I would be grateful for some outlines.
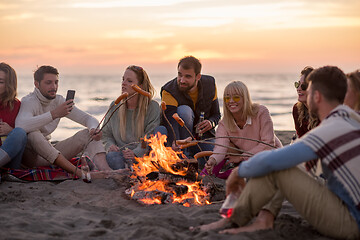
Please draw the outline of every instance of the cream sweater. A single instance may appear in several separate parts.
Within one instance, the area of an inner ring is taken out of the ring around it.
[[[65,102],[65,98],[60,95],[56,95],[55,99],[50,100],[44,97],[36,87],[33,92],[22,98],[21,102],[22,102],[20,109],[15,122],[15,126],[23,128],[27,133],[39,130],[49,141],[51,138],[51,134],[57,127],[61,118],[52,119],[51,111],[61,104]],[[66,117],[90,129],[92,128],[96,128],[98,124],[98,120],[93,117],[87,113],[75,107]]]

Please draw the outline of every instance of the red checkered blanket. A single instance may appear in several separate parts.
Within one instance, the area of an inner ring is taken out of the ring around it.
[[[68,173],[64,170],[59,167],[51,165],[53,166],[33,167],[35,168],[21,169],[0,168],[0,173],[1,179],[10,179],[15,180],[15,179],[27,181],[58,181],[70,179],[78,179],[78,177]],[[76,166],[80,160],[79,158],[74,158],[69,161]],[[79,163],[79,167],[81,167],[80,165]]]

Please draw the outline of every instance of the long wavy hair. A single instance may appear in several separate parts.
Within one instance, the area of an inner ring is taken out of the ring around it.
[[[239,81],[233,81],[226,86],[224,90],[223,98],[228,95],[239,95],[243,100],[243,104],[241,112],[241,119],[245,121],[247,121],[246,120],[248,116],[253,117],[257,115],[259,107],[259,105],[255,103],[252,103],[249,92],[247,87],[243,82]],[[234,118],[232,113],[228,110],[227,104],[224,104],[225,107],[223,108],[224,114],[223,120],[225,127],[229,129],[231,131],[236,131],[237,127],[237,125]]]
[[[135,119],[137,119],[136,123],[137,129],[135,135],[136,139],[140,140],[140,138],[144,136],[144,122],[145,118],[148,108],[149,103],[154,96],[154,88],[150,81],[150,80],[146,72],[142,67],[131,65],[125,70],[131,70],[136,74],[138,82],[138,86],[145,91],[149,92],[151,95],[151,99],[143,95],[139,94],[138,99],[136,110],[133,116],[133,120],[131,123],[134,130]],[[127,127],[126,119],[126,114],[127,106],[128,105],[124,104],[119,108],[120,128],[119,127],[121,139],[126,140],[126,125]]]
[[[297,105],[298,115],[298,121],[301,127],[303,123],[303,120],[307,120],[308,124],[307,129],[308,127],[308,130],[315,128],[319,123],[319,119],[311,117],[305,104],[306,103],[301,102],[297,102],[296,107]],[[315,69],[309,66],[307,66],[301,71],[300,76],[300,77],[304,76],[305,81],[307,77],[307,76]]]
[[[360,70],[356,70],[356,71],[346,74],[347,78],[351,81],[352,85],[357,96],[357,100],[355,104],[354,109],[356,111],[360,111]]]
[[[0,66],[0,71],[2,71],[6,74],[5,81],[5,91],[0,97],[0,101],[3,107],[7,107],[8,106],[12,111],[14,107],[14,102],[17,95],[17,76],[15,70],[9,65],[1,61]]]

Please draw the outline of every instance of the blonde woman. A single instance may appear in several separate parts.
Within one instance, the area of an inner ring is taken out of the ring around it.
[[[259,140],[276,147],[281,147],[282,145],[278,138],[274,135],[273,123],[268,110],[265,106],[258,104],[252,102],[248,89],[244,83],[240,81],[234,81],[227,85],[224,91],[223,99],[224,101],[224,116],[220,122],[216,132],[216,137],[233,136],[248,138]],[[223,147],[216,145],[213,150],[214,154],[211,155],[205,166],[206,171],[209,173],[222,178],[227,178],[231,171],[231,169],[223,173],[220,173],[220,169],[227,161],[236,165],[243,161],[248,159],[248,157],[236,156],[227,155],[228,148]],[[270,146],[253,141],[231,138],[218,138],[215,142],[225,146],[233,146],[250,153],[255,154],[262,151],[272,149]]]
[[[360,69],[355,71],[347,74],[347,92],[345,96],[344,103],[346,105],[353,109],[357,112],[360,112]]]
[[[155,128],[159,126],[160,122],[160,113],[159,104],[155,101],[137,93],[137,96],[121,101],[126,101],[111,118],[107,125],[103,129],[103,143],[107,152],[107,162],[112,169],[118,169],[125,168],[125,160],[133,160],[137,157],[141,157],[146,153],[147,149],[142,148],[140,141],[141,138],[148,134],[152,134]],[[154,89],[146,72],[142,67],[132,65],[132,66],[127,67],[124,73],[122,83],[122,93],[128,92],[129,96],[136,92],[131,87],[132,84],[136,84],[142,89],[150,93],[153,98],[154,94]],[[110,108],[114,103],[112,101]],[[107,122],[107,117],[104,122]]]

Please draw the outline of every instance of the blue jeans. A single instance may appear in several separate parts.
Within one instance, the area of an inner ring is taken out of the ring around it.
[[[106,158],[107,162],[110,167],[111,168],[115,170],[125,168],[125,164],[127,160],[123,157],[122,151],[118,152],[109,152],[106,154]],[[165,127],[163,126],[159,126],[155,128],[153,132],[154,135],[159,132],[160,133],[163,135],[167,135],[167,132]]]
[[[5,165],[5,167],[18,169],[19,167],[20,169],[23,153],[26,145],[27,139],[27,135],[25,131],[21,128],[14,128],[8,135],[6,139],[3,143],[1,147],[1,149],[5,151],[8,155],[10,157],[11,161]]]

